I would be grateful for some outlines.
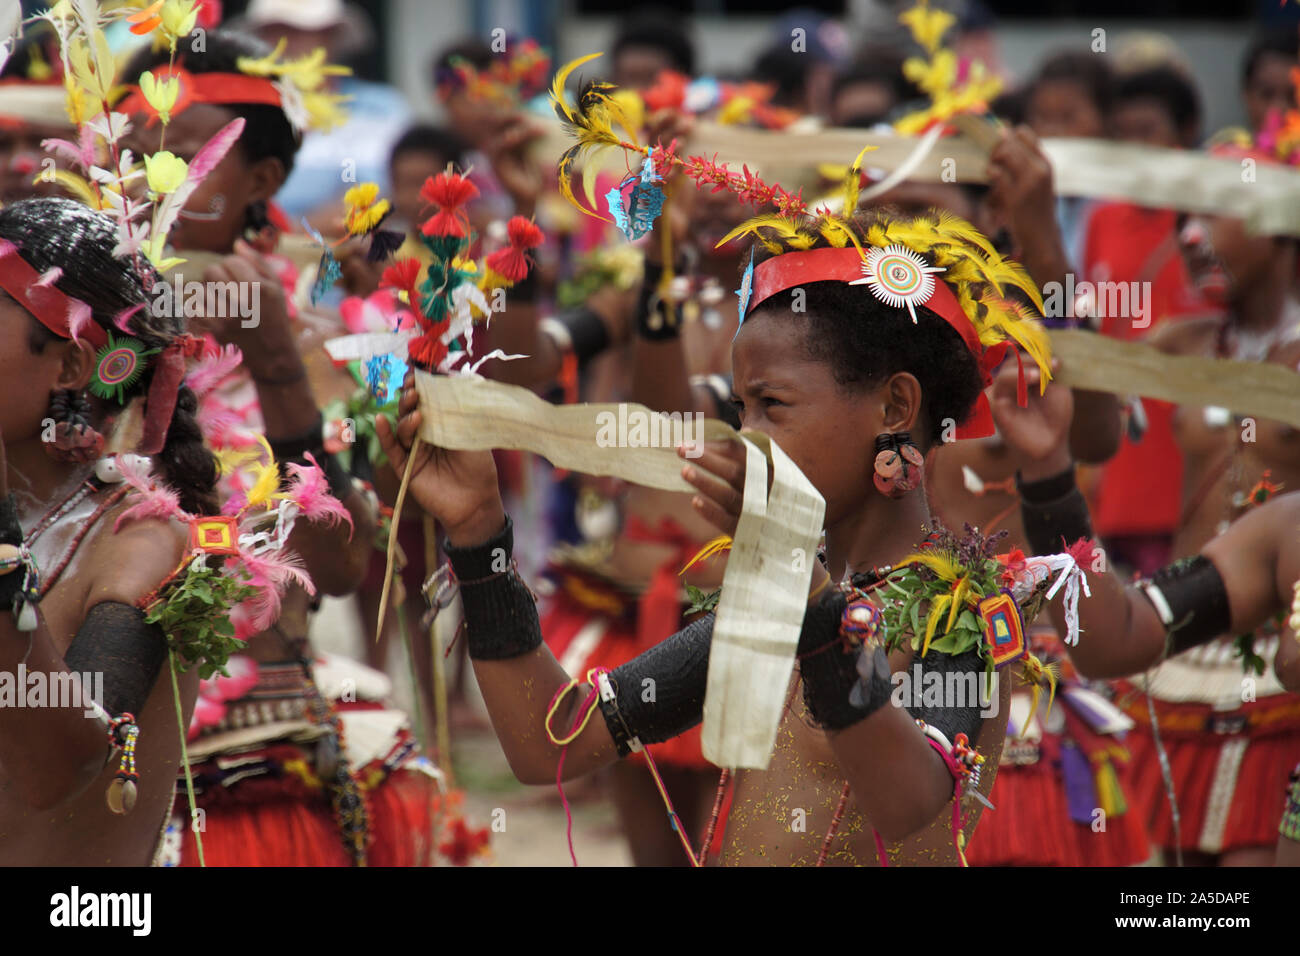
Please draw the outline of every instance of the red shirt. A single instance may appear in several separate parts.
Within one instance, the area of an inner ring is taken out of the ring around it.
[[[1083,273],[1089,281],[1150,282],[1149,328],[1135,328],[1131,318],[1108,316],[1102,320],[1102,333],[1125,341],[1144,338],[1161,322],[1208,310],[1191,281],[1176,242],[1176,213],[1123,203],[1106,203],[1096,207],[1086,229]],[[1149,426],[1141,442],[1134,445],[1125,434],[1117,455],[1103,468],[1093,515],[1095,532],[1101,536],[1171,533],[1180,522],[1183,462],[1172,432],[1173,404],[1143,398]]]

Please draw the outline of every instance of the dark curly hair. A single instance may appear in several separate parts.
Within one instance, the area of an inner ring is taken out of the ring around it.
[[[880,386],[893,375],[904,371],[914,376],[922,388],[922,419],[912,435],[924,448],[942,440],[946,419],[960,426],[969,416],[982,386],[978,363],[960,335],[948,322],[926,307],[917,307],[915,325],[906,307],[892,307],[878,300],[866,285],[852,285],[839,281],[816,281],[784,291],[764,301],[758,310],[774,310],[804,326],[803,348],[808,358],[828,366],[834,381],[846,391],[859,394]],[[877,219],[893,218],[897,213],[890,207],[878,207],[855,216],[853,224],[860,238]],[[755,245],[755,263],[776,255],[762,244]],[[803,291],[802,311],[793,310],[796,289]],[[819,238],[812,248],[825,247],[827,243]]]
[[[58,197],[22,200],[0,209],[0,238],[14,243],[23,259],[40,273],[58,266],[63,272],[54,285],[64,294],[81,300],[91,307],[93,320],[106,330],[115,330],[114,315],[141,302],[147,304],[128,320],[133,335],[151,349],[163,349],[184,331],[180,317],[155,315],[133,261],[112,255],[117,240],[115,224],[106,216],[76,202]],[[162,450],[155,458],[161,475],[178,493],[182,507],[193,513],[216,513],[218,509],[216,490],[218,475],[217,462],[205,444],[196,418],[197,398],[188,387],[181,386]],[[41,354],[58,336],[32,316],[28,344],[33,354]],[[126,400],[147,394],[154,373],[151,367],[123,394]],[[106,404],[91,397],[101,415]],[[162,281],[151,269],[149,277]]]

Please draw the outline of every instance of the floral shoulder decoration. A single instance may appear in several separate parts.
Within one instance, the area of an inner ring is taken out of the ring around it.
[[[132,455],[117,456],[117,465],[124,481],[134,490],[127,500],[132,504],[117,520],[114,530],[136,519],[169,519],[185,523],[189,529],[188,551],[170,575],[140,603],[148,622],[162,627],[181,672],[197,666],[201,677],[230,676],[225,668],[230,655],[243,649],[248,639],[270,626],[279,615],[282,593],[293,582],[314,595],[315,589],[299,557],[285,546],[298,518],[332,525],[344,520],[351,526],[351,515],[329,492],[326,476],[308,454],[309,465],[286,464],[287,483],[263,438],[259,452],[220,452],[223,471],[235,468],[247,477],[246,490],[229,497],[219,515],[196,515],[181,509],[177,493],[152,474],[150,459]]]
[[[942,527],[932,533],[918,550],[905,558],[875,586],[862,593],[879,608],[878,632],[887,651],[906,647],[922,657],[932,652],[955,656],[977,650],[988,674],[1019,661],[1023,680],[1032,687],[1034,712],[1038,709],[1040,685],[1050,687],[1049,705],[1056,688],[1056,671],[1029,651],[1026,630],[1045,604],[1063,591],[1067,624],[1066,645],[1077,645],[1080,633],[1077,607],[1080,594],[1091,595],[1084,569],[1093,567],[1095,555],[1092,543],[1083,538],[1061,554],[1028,557],[1018,548],[1002,554],[995,553],[1006,531],[986,537],[967,524],[961,537]],[[709,612],[716,606],[722,589],[706,592],[688,585],[689,614]],[[731,539],[724,534],[705,545],[682,569],[683,573],[697,563],[730,549]]]

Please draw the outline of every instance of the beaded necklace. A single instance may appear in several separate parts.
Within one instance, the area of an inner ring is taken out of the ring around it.
[[[129,490],[128,486],[122,485],[111,493],[79,527],[70,544],[53,570],[42,578],[38,594],[43,598],[57,583],[86,536],[104,514],[122,500]],[[45,512],[26,536],[26,542],[29,547],[46,531],[68,514],[86,498],[103,490],[106,486],[101,480],[92,475],[83,480],[60,502]]]

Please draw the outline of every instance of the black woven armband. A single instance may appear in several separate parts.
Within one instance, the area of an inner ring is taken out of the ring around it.
[[[135,607],[117,602],[103,602],[91,608],[63,659],[69,671],[83,675],[102,675],[103,700],[98,702],[111,717],[128,712],[138,718],[152,690],[166,655],[167,645],[165,636],[159,625],[145,624],[145,612]],[[92,677],[87,692],[99,687],[98,678]]]
[[[917,656],[907,670],[912,682],[912,696],[904,695],[904,705],[911,715],[942,732],[953,743],[958,734],[965,734],[973,747],[981,729],[984,715],[981,700],[995,708],[992,696],[998,692],[998,682],[989,680],[984,663],[977,648],[957,655],[949,655],[932,650],[924,657]],[[928,674],[938,674],[939,681],[928,680]],[[919,663],[921,680],[915,680]],[[933,696],[941,697],[941,703],[934,702]]]
[[[535,602],[530,590],[515,570],[512,559],[513,543],[513,527],[509,516],[500,532],[481,545],[468,548],[456,548],[447,543],[445,549],[457,579],[462,600],[469,657],[479,660],[498,660],[514,658],[535,650],[542,642],[539,619]]]
[[[701,721],[707,681],[714,615],[710,614],[697,620],[632,660],[611,671],[608,676],[608,691],[601,694],[599,705],[620,756],[639,750],[642,745],[666,741],[689,730]]]
[[[610,343],[608,327],[599,314],[589,308],[583,306],[566,310],[554,317],[542,320],[542,329],[554,339],[561,350],[572,350],[580,367],[607,349]]]
[[[1156,611],[1168,635],[1168,657],[1205,643],[1229,632],[1231,627],[1231,615],[1229,601],[1222,577],[1212,561],[1201,554],[1160,569],[1149,581],[1142,582],[1139,586]]]
[[[662,267],[646,263],[636,315],[636,330],[639,337],[648,341],[666,341],[679,337],[682,321],[682,310],[663,298],[659,292],[660,281],[663,275]]]
[[[1073,467],[1059,475],[1037,482],[1022,482],[1017,474],[1017,486],[1021,499],[1021,513],[1027,542],[1035,555],[1058,553],[1082,538],[1091,540],[1093,536],[1087,504],[1075,483]]]
[[[835,731],[844,729],[866,718],[888,702],[891,692],[888,660],[882,649],[861,647],[846,652],[839,638],[841,621],[848,599],[834,591],[806,609],[799,645],[801,674],[805,704],[813,719],[825,729]]]

